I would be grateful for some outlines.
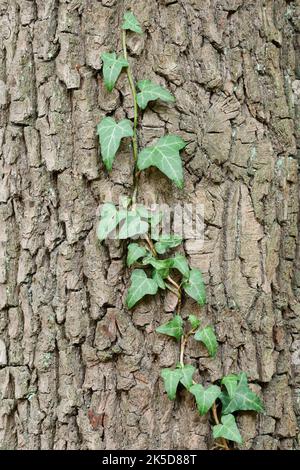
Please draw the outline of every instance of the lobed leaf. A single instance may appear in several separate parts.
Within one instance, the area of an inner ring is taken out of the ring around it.
[[[174,400],[176,396],[176,394],[177,388],[181,378],[182,378],[182,371],[179,369],[172,369],[164,368],[166,369],[162,369],[161,373],[162,379],[163,377],[165,389],[170,400]]]
[[[207,327],[197,331],[194,336],[194,339],[198,341],[203,342],[207,349],[211,357],[214,357],[216,354],[218,345],[214,330],[211,326],[207,326]]]
[[[181,244],[182,242],[182,238],[178,236],[161,236],[157,242],[155,244],[155,249],[158,254],[164,254],[168,249],[173,248]]]
[[[117,57],[116,53],[106,53],[101,54],[101,58],[103,62],[103,72],[104,82],[107,89],[110,93],[112,91],[117,80],[123,68],[124,67],[128,67],[128,61],[122,56]]]
[[[203,280],[201,271],[197,269],[194,268],[190,270],[189,278],[184,282],[183,287],[186,293],[195,300],[196,300],[199,305],[201,306],[205,305],[206,301],[206,297],[205,286]]]
[[[226,415],[240,410],[251,410],[255,411],[260,412],[264,411],[263,405],[260,398],[249,388],[246,373],[241,373],[239,377],[239,381],[234,391],[230,397],[228,394],[228,398],[223,397],[222,403],[223,405],[222,410],[222,414]]]
[[[135,32],[139,34],[142,34],[142,29],[137,19],[134,14],[130,11],[126,11],[128,12],[125,12],[123,18],[124,20],[122,25],[122,29],[125,30],[129,30]]]
[[[145,272],[141,269],[137,269],[132,272],[131,279],[131,284],[128,290],[126,301],[127,307],[130,309],[140,300],[146,295],[155,295],[158,289],[157,283],[152,279],[148,278]]]
[[[196,384],[191,386],[189,390],[195,397],[197,405],[198,411],[201,416],[207,413],[221,393],[221,388],[215,385],[212,385],[205,389],[201,384]]]
[[[130,243],[128,246],[127,262],[127,266],[129,267],[133,264],[139,259],[147,254],[147,252],[146,248],[136,243]]]
[[[180,380],[180,381],[184,386],[187,390],[191,390],[190,389],[193,384],[193,374],[195,373],[196,369],[194,366],[190,365],[183,365],[185,366],[181,367],[182,377]]]
[[[188,262],[185,256],[180,254],[176,254],[174,258],[172,260],[172,268],[174,268],[178,270],[184,277],[188,277],[190,272]]]
[[[171,320],[164,324],[160,326],[156,329],[156,332],[176,338],[176,340],[179,340],[183,334],[183,322],[182,318],[178,315],[175,315],[172,320]]]
[[[99,136],[100,145],[102,158],[106,168],[109,172],[112,168],[112,165],[117,151],[119,148],[122,138],[127,137],[133,137],[133,131],[131,123],[128,119],[124,119],[117,123],[114,119],[110,117],[106,117],[98,124],[97,128],[97,132]]]
[[[163,278],[158,270],[154,270],[152,277],[155,281],[157,283],[158,287],[164,290],[165,290],[166,287]]]
[[[239,378],[238,375],[234,374],[230,374],[222,378],[221,383],[223,385],[224,385],[227,391],[229,398],[233,398],[234,395],[236,390]]]
[[[213,426],[213,437],[216,439],[221,438],[221,437],[238,443],[239,445],[243,442],[242,438],[236,424],[235,417],[231,414],[227,414],[229,415],[223,416],[221,418],[221,423],[223,424],[220,424]]]
[[[122,212],[118,211],[114,204],[110,203],[105,203],[102,208],[101,213],[100,220],[97,229],[97,235],[100,241],[102,241],[116,228],[119,223],[126,215]]]
[[[137,101],[138,105],[141,109],[145,109],[150,101],[153,101],[159,99],[166,102],[173,102],[176,100],[171,93],[167,90],[159,85],[156,84],[149,80],[142,80],[137,82],[137,86],[140,91],[137,95]]]
[[[183,188],[183,175],[182,162],[179,153],[185,146],[186,144],[182,138],[174,135],[169,135],[160,138],[154,146],[147,147],[139,153],[137,165],[139,170],[143,170],[151,166],[155,166],[177,185],[178,188]]]
[[[197,329],[200,325],[201,322],[200,321],[195,315],[191,314],[190,314],[188,318],[189,323],[190,323],[193,330]]]
[[[122,225],[119,231],[119,239],[124,239],[131,238],[135,236],[143,234],[148,232],[149,225],[148,222],[144,221],[137,212],[133,211],[127,211],[125,216],[122,222]]]

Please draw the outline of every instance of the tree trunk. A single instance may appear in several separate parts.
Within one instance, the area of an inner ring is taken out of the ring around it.
[[[167,131],[181,136],[190,143],[183,154],[185,169],[185,191],[176,190],[159,171],[148,171],[141,181],[140,192],[145,201],[204,203],[205,214],[205,238],[202,250],[187,241],[184,247],[192,265],[203,270],[209,301],[201,311],[189,300],[183,305],[183,316],[192,312],[215,325],[220,345],[216,359],[209,359],[200,345],[189,347],[186,361],[198,366],[198,379],[205,383],[217,381],[223,374],[245,370],[266,405],[266,416],[243,412],[238,419],[244,440],[243,449],[291,449],[297,446],[297,415],[299,411],[300,357],[300,323],[299,177],[297,171],[297,140],[299,136],[300,65],[298,52],[300,43],[299,0],[153,0],[127,1],[105,0],[0,0],[0,100],[1,118],[0,141],[0,312],[0,444],[3,449],[208,449],[213,447],[209,419],[198,415],[193,401],[183,390],[175,402],[168,401],[159,375],[161,367],[172,366],[178,359],[178,345],[156,334],[154,329],[167,318],[168,303],[158,296],[139,304],[132,312],[122,307],[130,273],[124,266],[125,245],[114,242],[99,245],[95,231],[99,204],[132,192],[132,163],[129,146],[124,144],[112,171],[108,176],[99,158],[96,125],[105,114],[132,118],[133,110],[126,75],[119,79],[116,90],[109,94],[103,87],[100,55],[103,51],[122,50],[119,31],[123,10],[131,7],[145,30],[144,36],[129,35],[130,58],[136,79],[149,78],[169,88],[177,98],[175,106],[153,104],[141,117],[140,145],[144,146]]]

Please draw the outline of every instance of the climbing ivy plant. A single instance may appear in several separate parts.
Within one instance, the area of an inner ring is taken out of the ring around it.
[[[191,339],[202,344],[213,359],[217,354],[218,344],[214,328],[210,325],[203,325],[194,313],[190,315],[185,323],[180,315],[183,292],[195,300],[201,308],[206,302],[205,287],[201,271],[190,267],[187,258],[181,254],[168,255],[168,252],[181,244],[183,239],[175,235],[167,236],[156,230],[161,214],[151,213],[142,205],[138,203],[138,184],[141,171],[153,166],[164,174],[181,190],[184,185],[183,168],[180,153],[186,146],[186,142],[178,135],[168,134],[158,139],[153,145],[140,149],[138,145],[138,124],[139,110],[144,111],[150,102],[157,100],[167,103],[174,103],[175,99],[170,91],[146,78],[135,82],[128,57],[126,41],[127,30],[142,35],[142,29],[136,17],[130,10],[124,13],[122,28],[122,54],[104,52],[102,56],[104,85],[110,93],[113,90],[122,71],[126,71],[133,100],[134,118],[117,121],[111,117],[104,117],[97,127],[103,163],[108,171],[112,170],[118,150],[123,139],[131,139],[134,164],[133,176],[134,186],[131,198],[126,198],[119,209],[112,203],[103,204],[97,231],[98,238],[102,242],[114,232],[120,240],[135,239],[128,244],[127,267],[134,268],[131,274],[131,282],[127,292],[126,303],[128,309],[132,309],[144,296],[155,295],[160,290],[170,290],[177,296],[178,302],[172,319],[157,328],[155,332],[171,337],[180,344],[179,360],[175,367],[162,369],[161,373],[166,393],[170,400],[175,400],[178,389],[182,387],[193,395],[198,411],[201,416],[211,411],[214,422],[212,432],[218,448],[230,449],[229,440],[241,444],[242,438],[237,426],[234,414],[241,410],[263,411],[263,406],[259,397],[249,388],[247,376],[244,372],[224,376],[215,384],[206,386],[195,382],[193,377],[196,371],[194,366],[185,362],[187,342]]]

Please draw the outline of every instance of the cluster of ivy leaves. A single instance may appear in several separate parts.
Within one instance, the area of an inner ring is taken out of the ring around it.
[[[140,244],[136,240],[128,245],[127,267],[136,267],[131,274],[131,284],[128,290],[126,301],[127,307],[131,308],[146,295],[155,295],[159,289],[170,288],[169,283],[170,275],[174,270],[180,277],[180,287],[202,307],[206,301],[205,288],[201,271],[190,267],[184,255],[177,253],[172,256],[167,256],[167,251],[181,244],[182,239],[177,236],[153,235],[153,228],[158,224],[160,216],[150,214],[146,208],[140,205],[131,205],[131,200],[127,200],[119,209],[112,203],[103,204],[97,232],[99,240],[103,241],[116,231],[119,239],[141,238]],[[217,403],[222,409],[220,423],[213,426],[213,435],[215,439],[222,438],[240,443],[242,439],[236,424],[234,413],[243,410],[263,411],[263,406],[259,397],[249,388],[247,376],[244,372],[225,376],[218,383],[206,387],[194,381],[193,377],[196,371],[194,365],[181,363],[174,368],[164,368],[161,373],[167,394],[171,401],[175,399],[178,388],[182,386],[194,396],[199,414],[204,415]],[[169,134],[160,138],[153,144],[138,152],[135,171],[141,171],[154,166],[168,177],[179,188],[184,188],[183,169],[180,153],[186,146],[186,142],[178,135]],[[132,121],[128,119],[116,120],[111,117],[104,117],[97,127],[103,163],[108,171],[112,169],[118,150],[123,139],[134,138],[134,127]],[[190,315],[188,319],[191,329],[185,334],[183,319],[176,314],[171,320],[157,328],[158,333],[173,337],[178,341],[193,336],[194,340],[203,343],[211,357],[215,357],[218,345],[214,329],[210,325],[200,328],[200,322],[195,315]],[[150,80],[144,78],[136,82],[136,106],[143,112],[151,102],[158,100],[168,103],[174,103],[175,99],[169,90]],[[129,66],[127,58],[114,52],[106,52],[102,54],[104,84],[109,92],[113,90],[122,71]],[[142,28],[132,12],[128,11],[124,15],[122,30],[142,34]],[[151,230],[153,249],[143,242],[143,240]]]
[[[211,409],[215,402],[219,402],[222,408],[221,417],[221,423],[213,426],[213,434],[214,438],[224,438],[242,444],[242,439],[235,420],[234,412],[249,410],[259,412],[263,412],[263,406],[259,397],[249,388],[247,376],[244,372],[237,374],[231,374],[223,377],[220,381],[220,385],[212,385],[205,387],[201,384],[195,382],[192,377],[197,370],[192,364],[177,364],[176,368],[162,368],[161,375],[164,381],[165,389],[170,400],[175,400],[177,390],[180,384],[190,392],[194,396],[199,414],[203,416]],[[203,328],[200,327],[200,322],[195,315],[189,315],[188,321],[192,327],[188,335],[192,335],[194,340],[202,342],[207,349],[210,356],[215,357],[218,345],[215,333],[213,327],[209,325]],[[173,319],[163,325],[160,326],[155,330],[159,333],[173,337],[178,341],[184,336],[183,319],[176,314]]]

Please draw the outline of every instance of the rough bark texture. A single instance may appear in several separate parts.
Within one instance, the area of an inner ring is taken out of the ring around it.
[[[300,65],[298,53],[300,42],[299,1],[278,0],[153,0],[127,1],[105,0],[0,0],[0,102],[1,118],[0,141],[0,311],[0,442],[3,449],[145,449],[207,449],[213,447],[208,419],[197,414],[193,402],[183,390],[175,403],[168,401],[158,374],[162,366],[171,366],[179,353],[176,345],[153,332],[167,315],[168,303],[156,296],[129,312],[122,306],[129,274],[124,265],[125,246],[115,243],[100,245],[96,239],[97,208],[102,201],[117,200],[120,194],[131,194],[132,164],[128,143],[124,144],[113,171],[108,177],[99,159],[95,126],[105,114],[132,117],[131,96],[125,76],[111,95],[104,90],[101,74],[100,52],[121,48],[118,29],[124,9],[132,6],[146,33],[142,37],[130,36],[129,41],[135,77],[152,79],[168,87],[178,99],[175,106],[152,105],[143,115],[140,142],[143,146],[166,131],[179,134],[190,143],[183,155],[185,167],[185,191],[176,190],[158,171],[148,171],[140,183],[144,200],[203,202],[205,206],[205,242],[202,251],[189,241],[184,247],[192,265],[204,270],[209,304],[201,312],[204,321],[214,322],[220,343],[217,359],[210,359],[200,345],[188,350],[190,362],[198,366],[202,382],[216,381],[225,373],[245,370],[266,404],[266,416],[244,413],[238,420],[245,443],[243,449],[291,449],[297,447],[297,420],[300,392],[299,339],[300,321],[299,178],[297,172],[297,137],[299,142]],[[199,312],[194,302],[186,302],[182,313]]]

